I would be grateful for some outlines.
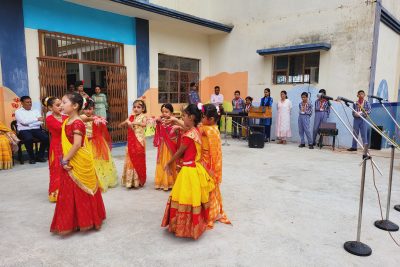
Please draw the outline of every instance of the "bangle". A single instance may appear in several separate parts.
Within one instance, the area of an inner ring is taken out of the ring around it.
[[[64,166],[68,165],[69,164],[69,160],[65,160],[61,159],[60,162],[61,165]]]

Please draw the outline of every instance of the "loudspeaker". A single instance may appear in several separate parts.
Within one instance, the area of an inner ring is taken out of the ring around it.
[[[373,129],[372,128],[371,135],[370,149],[381,150],[382,144],[382,136],[377,132]],[[378,126],[378,127],[382,132],[383,130],[383,126]]]
[[[249,136],[248,144],[250,148],[263,148],[264,146],[264,133],[258,132],[252,132]]]

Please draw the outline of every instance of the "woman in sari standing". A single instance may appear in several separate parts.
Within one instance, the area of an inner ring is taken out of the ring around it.
[[[13,155],[13,151],[15,151],[18,149],[18,145],[19,139],[18,139],[13,131],[1,122],[0,123],[0,170],[11,169],[13,166],[13,161],[12,159]]]
[[[133,113],[130,117],[120,124],[120,128],[124,125],[128,125],[128,139],[124,167],[121,184],[128,188],[136,188],[143,187],[146,181],[146,162],[145,139],[145,128],[147,124],[147,119],[145,115],[146,111],[146,106],[143,100],[135,100],[133,104]]]
[[[107,118],[107,116],[108,104],[106,95],[103,93],[101,93],[101,89],[100,86],[96,86],[95,89],[95,94],[91,96],[95,104],[95,109],[94,111],[95,115],[100,117]]]
[[[191,104],[184,110],[183,117],[184,127],[186,130],[181,139],[181,144],[178,150],[168,162],[165,167],[166,172],[170,172],[172,164],[178,159],[182,157],[182,167],[178,175],[168,200],[164,215],[162,222],[162,227],[168,227],[168,230],[173,233],[178,237],[185,237],[198,239],[207,228],[209,209],[209,196],[214,187],[213,179],[209,175],[201,163],[201,136],[197,126],[201,120],[201,114],[196,105]]]
[[[61,176],[63,169],[60,163],[60,159],[61,159],[63,155],[61,141],[61,131],[63,122],[69,117],[61,114],[61,100],[55,97],[46,97],[42,102],[45,107],[49,110],[50,114],[46,118],[46,125],[50,134],[49,159],[49,171],[50,177],[48,194],[48,198],[50,202],[56,202],[58,194]]]
[[[172,116],[174,110],[171,104],[167,103],[162,105],[161,108],[162,116],[157,120],[156,125],[156,130],[153,142],[154,146],[158,148],[157,155],[157,159],[155,179],[155,189],[162,189],[166,192],[173,187],[177,175],[176,166],[176,161],[171,166],[171,174],[170,174],[164,170],[165,165],[176,152],[178,147],[179,134],[179,130],[177,127],[164,125],[161,123],[165,119],[170,119]]]
[[[62,106],[63,112],[69,116],[69,119],[65,120],[62,127],[62,143],[63,157],[60,163],[64,169],[62,173],[56,206],[50,231],[57,234],[64,235],[72,232],[78,230],[82,231],[92,229],[100,229],[103,221],[106,217],[105,209],[94,166],[93,157],[87,140],[85,126],[79,115],[80,110],[85,106],[83,97],[78,93],[67,93],[62,100]]]
[[[203,166],[214,180],[215,188],[210,194],[210,208],[208,222],[208,227],[209,229],[213,228],[214,222],[219,221],[226,224],[231,224],[224,211],[223,206],[222,195],[220,190],[220,186],[222,182],[222,150],[220,134],[216,123],[218,120],[218,112],[215,106],[211,104],[207,104],[202,107],[202,123],[200,127],[202,146],[202,153],[201,161]]]

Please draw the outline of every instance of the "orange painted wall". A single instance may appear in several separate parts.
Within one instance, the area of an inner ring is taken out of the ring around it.
[[[221,94],[223,94],[225,102],[229,102],[233,99],[234,95],[234,91],[239,90],[243,99],[248,95],[248,72],[242,72],[230,73],[224,72],[216,75],[207,77],[200,81],[200,97],[202,102],[205,103],[209,102],[211,96],[214,92],[214,87],[218,85],[221,89]],[[158,88],[151,88],[146,91],[144,95],[146,104],[148,111],[148,116],[156,116],[160,115],[161,104],[158,103]],[[174,111],[181,111],[186,104],[174,104]]]

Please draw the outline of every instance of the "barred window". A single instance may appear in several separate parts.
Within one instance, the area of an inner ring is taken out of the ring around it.
[[[158,54],[158,103],[187,103],[187,101],[190,84],[192,82],[198,83],[199,79],[199,66],[200,60],[162,54]]]
[[[286,55],[274,56],[273,61],[273,83],[277,84],[306,83],[313,82],[313,81],[318,82],[319,76],[319,69],[320,55],[319,51],[314,53],[300,54],[290,55]]]

